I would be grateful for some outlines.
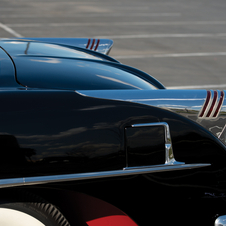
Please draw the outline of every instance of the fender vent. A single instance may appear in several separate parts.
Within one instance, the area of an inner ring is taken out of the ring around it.
[[[100,41],[100,39],[95,40],[97,39],[88,39],[87,46],[86,44],[86,49],[88,49],[96,51],[98,48]]]
[[[218,118],[217,117],[218,115],[222,106],[224,99],[224,91],[214,91],[210,90],[212,91],[207,91],[207,94],[205,102],[200,112],[198,117],[204,119]]]

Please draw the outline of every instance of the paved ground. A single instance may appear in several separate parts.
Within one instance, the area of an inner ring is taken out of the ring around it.
[[[97,37],[101,37],[113,39],[115,43],[111,53],[111,55],[123,63],[136,67],[151,74],[162,82],[166,87],[179,86],[190,86],[196,88],[203,88],[226,89],[226,0],[220,0],[138,0],[89,0],[79,1],[65,0],[0,0],[0,37]]]

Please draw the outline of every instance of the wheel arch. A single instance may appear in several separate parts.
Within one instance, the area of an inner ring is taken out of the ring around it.
[[[36,187],[30,186],[25,188],[21,187],[2,189],[1,188],[2,192],[0,194],[0,203],[2,199],[11,201],[16,197],[18,198],[22,194],[30,194],[45,200],[51,204],[57,207],[69,222],[71,226],[76,225],[83,226],[100,226],[104,225],[119,226],[137,226],[137,224],[125,213],[121,210],[115,206],[105,201],[87,194],[71,190],[54,188],[50,188]]]

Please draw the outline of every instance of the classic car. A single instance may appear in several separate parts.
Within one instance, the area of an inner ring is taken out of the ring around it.
[[[85,225],[94,226],[109,225],[113,226],[158,225],[212,225],[219,226],[226,225],[225,193],[226,189],[226,110],[225,91],[213,90],[168,90],[152,76],[133,67],[124,65],[108,55],[113,44],[112,40],[102,39],[72,38],[18,38],[14,39],[0,39],[0,163],[0,225],[15,225],[54,226]]]

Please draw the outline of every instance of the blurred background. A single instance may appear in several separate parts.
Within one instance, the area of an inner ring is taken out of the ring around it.
[[[122,0],[82,0],[78,1],[66,0],[0,0],[0,38],[19,37],[76,37],[99,38],[108,38],[114,40],[114,45],[110,55],[125,64],[135,67],[152,75],[169,88],[204,89],[226,89],[226,0]]]

